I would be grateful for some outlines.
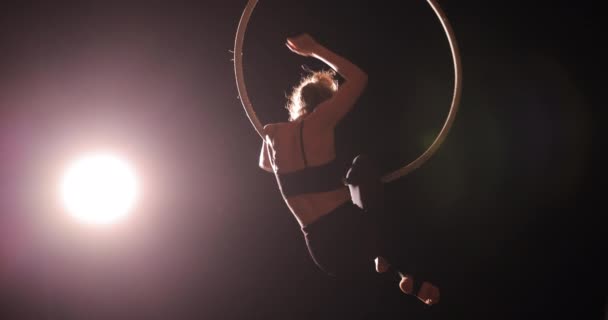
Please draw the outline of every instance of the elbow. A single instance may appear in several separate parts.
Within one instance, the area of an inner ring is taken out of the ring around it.
[[[367,86],[368,80],[368,74],[366,72],[362,71],[361,74],[361,81],[364,87]]]
[[[358,84],[361,89],[362,90],[366,88],[368,83],[368,74],[363,71],[362,70],[358,76],[357,76],[356,80]]]
[[[368,75],[364,70],[359,67],[356,67],[356,79],[361,83],[365,85],[367,84],[368,80]]]
[[[260,160],[258,164],[259,168],[267,172],[273,172],[272,168],[269,163],[262,158]]]
[[[264,159],[260,159],[260,161],[258,163],[258,167],[263,170],[268,171],[268,166],[265,162]]]
[[[273,169],[267,166],[261,165],[259,166],[260,168],[261,169],[267,172],[272,173],[275,171],[271,170]]]

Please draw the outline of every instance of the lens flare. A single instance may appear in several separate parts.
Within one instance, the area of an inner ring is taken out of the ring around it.
[[[69,213],[83,222],[95,224],[108,224],[116,222],[125,217],[134,207],[137,195],[137,183],[135,174],[131,167],[124,161],[117,157],[109,154],[92,154],[83,157],[70,166],[64,175],[61,185],[61,194],[66,208]]]

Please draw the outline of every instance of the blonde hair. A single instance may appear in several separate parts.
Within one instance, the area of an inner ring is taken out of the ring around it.
[[[293,121],[310,112],[317,106],[324,101],[332,97],[334,93],[338,90],[338,82],[334,77],[336,73],[332,70],[312,71],[308,70],[310,74],[303,77],[298,85],[294,87],[292,93],[288,97],[286,108],[289,112],[289,121]]]

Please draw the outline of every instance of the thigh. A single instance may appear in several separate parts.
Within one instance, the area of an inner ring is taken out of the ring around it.
[[[317,265],[328,274],[338,277],[351,277],[374,272],[374,265],[373,260],[379,253],[380,242],[374,217],[369,213],[364,212],[354,205],[350,204],[328,215],[306,234],[306,240],[311,255]]]

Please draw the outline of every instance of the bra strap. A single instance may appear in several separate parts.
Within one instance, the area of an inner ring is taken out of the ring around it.
[[[307,167],[307,161],[304,147],[303,132],[303,128],[304,120],[302,120],[300,124],[300,141],[301,151],[305,167]]]

